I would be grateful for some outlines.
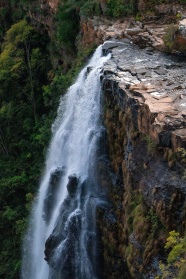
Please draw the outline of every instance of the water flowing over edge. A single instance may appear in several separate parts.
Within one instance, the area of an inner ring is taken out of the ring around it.
[[[55,279],[59,278],[64,279],[74,278],[79,279],[97,278],[96,265],[93,261],[95,257],[96,252],[94,248],[95,238],[95,218],[96,204],[99,197],[98,193],[99,191],[95,168],[97,144],[101,134],[102,127],[100,121],[100,114],[101,110],[100,97],[101,88],[100,79],[100,74],[102,66],[111,56],[102,57],[102,46],[99,46],[88,64],[80,73],[76,81],[68,90],[66,95],[62,97],[58,111],[58,116],[53,125],[53,137],[49,149],[47,157],[45,173],[42,179],[38,194],[31,214],[30,223],[23,245],[23,261],[21,279]],[[70,255],[69,251],[74,251]],[[43,259],[46,258],[47,262]]]

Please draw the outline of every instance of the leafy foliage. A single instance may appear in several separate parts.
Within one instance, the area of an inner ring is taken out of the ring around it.
[[[107,15],[114,17],[118,17],[123,16],[134,14],[136,10],[136,1],[134,0],[127,1],[125,0],[107,0],[108,4]]]
[[[94,0],[90,1],[86,1],[82,6],[80,10],[80,16],[85,17],[89,17],[95,15],[100,15],[101,13],[100,4],[99,6],[99,1],[97,0]]]
[[[58,22],[57,39],[65,45],[70,47],[74,47],[75,39],[79,29],[79,20],[77,15],[76,10],[78,6],[71,6],[67,3],[59,7],[57,17]],[[73,17],[73,21],[72,19]]]
[[[148,134],[147,136],[146,134],[145,139],[147,147],[147,150],[149,154],[153,154],[155,152],[157,145],[151,138]]]
[[[3,45],[3,50],[0,56],[0,80],[2,85],[0,92],[0,113],[1,133],[2,135],[0,139],[1,145],[1,152],[9,154],[10,153],[17,154],[21,151],[20,142],[15,143],[15,139],[21,135],[26,136],[29,130],[32,130],[33,125],[37,123],[40,116],[47,112],[43,105],[44,101],[43,99],[42,88],[43,84],[47,82],[47,76],[46,74],[50,67],[50,63],[47,55],[41,54],[45,52],[45,39],[41,40],[39,35],[35,33],[34,29],[28,25],[26,21],[22,20],[11,27],[7,32],[5,37],[5,41]],[[20,129],[14,126],[15,118]],[[13,133],[15,138],[12,137]],[[27,115],[25,120],[25,114]]]
[[[0,80],[1,84],[0,93],[0,163],[1,167],[0,172],[0,217],[0,226],[2,230],[0,238],[1,243],[0,264],[0,278],[14,279],[19,278],[20,258],[20,252],[22,234],[27,223],[27,219],[31,201],[29,197],[33,195],[42,168],[43,158],[41,151],[45,148],[49,139],[51,120],[46,118],[51,107],[45,107],[43,92],[43,86],[48,84],[47,72],[51,69],[49,58],[49,54],[46,47],[49,41],[46,35],[40,36],[24,19],[15,24],[6,32],[0,55]]]
[[[166,33],[163,38],[168,51],[171,51],[173,49],[174,45],[174,41],[175,35],[178,29],[178,26],[176,25],[171,24],[171,25],[167,27],[166,32]]]
[[[161,275],[157,276],[156,275],[156,279],[165,278],[175,278],[182,279],[186,278],[186,270],[185,266],[186,260],[186,237],[180,237],[180,234],[174,230],[170,231],[165,245],[165,249],[168,251],[167,264],[163,264],[162,261],[159,266],[161,271]]]
[[[168,236],[167,241],[165,245],[165,249],[171,249],[170,251],[167,259],[168,263],[172,263],[180,260],[180,256],[181,257],[184,255],[186,246],[186,239],[182,238],[180,238],[180,236],[178,232],[175,232],[174,230],[169,233],[169,238]]]
[[[0,56],[0,80],[1,84],[0,91],[0,188],[1,193],[0,198],[0,226],[2,230],[0,237],[2,245],[0,256],[0,278],[9,279],[19,279],[21,252],[21,243],[22,235],[27,225],[27,220],[31,204],[34,198],[43,164],[47,146],[51,135],[50,128],[55,117],[59,101],[60,95],[64,93],[81,67],[87,56],[93,50],[90,49],[85,52],[80,52],[79,57],[73,62],[73,66],[69,72],[64,75],[57,69],[55,73],[52,69],[49,58],[48,46],[50,42],[46,34],[41,35],[35,31],[33,27],[28,24],[26,20],[21,20],[13,25],[6,33]]]
[[[25,11],[22,6],[23,0],[21,1],[10,0],[8,1],[1,1],[0,10],[0,41],[3,41],[5,32],[13,23],[20,20],[24,17]]]

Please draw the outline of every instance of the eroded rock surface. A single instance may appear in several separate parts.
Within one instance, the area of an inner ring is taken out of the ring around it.
[[[112,58],[104,67],[103,89],[105,98],[105,123],[107,130],[110,157],[115,176],[120,182],[113,182],[111,189],[111,198],[114,210],[109,213],[117,218],[114,226],[105,221],[104,237],[109,239],[121,260],[120,271],[127,262],[131,277],[136,279],[147,278],[155,278],[158,272],[158,261],[164,258],[164,246],[168,231],[175,229],[181,232],[185,232],[186,181],[183,176],[186,166],[179,150],[186,147],[186,91],[184,77],[186,73],[186,62],[183,57],[169,56],[150,48],[142,49],[132,44],[119,41],[117,48],[115,42],[105,44],[104,49],[112,52]],[[104,244],[107,255],[105,259],[106,263],[111,262],[113,255],[109,244]],[[122,274],[111,273],[110,278],[124,278]]]
[[[154,12],[148,13],[149,8],[146,2],[142,0],[138,1],[138,9],[140,13],[139,18],[132,17],[125,17],[121,19],[115,20],[108,19],[104,17],[92,17],[87,20],[83,19],[81,21],[82,39],[82,43],[85,48],[90,45],[99,44],[110,39],[122,39],[127,38],[133,43],[138,45],[142,48],[151,47],[157,50],[164,51],[168,51],[174,53],[185,53],[186,46],[185,33],[185,24],[186,10],[185,5],[175,4],[165,4],[155,5]],[[164,42],[164,36],[167,31],[167,28],[177,28],[178,32],[174,36],[174,46],[172,49],[168,49]]]
[[[126,99],[133,101],[135,105],[140,107],[137,111],[138,114],[137,119],[139,132],[144,133],[148,133],[157,144],[161,144],[163,133],[171,132],[167,140],[167,147],[172,147],[175,152],[180,147],[186,147],[186,136],[185,132],[186,126],[186,84],[184,79],[186,72],[186,62],[180,57],[171,56],[152,51],[151,49],[141,50],[137,47],[124,43],[119,43],[118,47],[113,47],[112,52],[113,58],[105,65],[104,72],[105,74],[109,74],[109,79],[117,83],[118,91],[124,92]],[[175,141],[175,134],[180,139]],[[114,42],[112,46],[116,46]],[[164,148],[166,143],[163,143]]]

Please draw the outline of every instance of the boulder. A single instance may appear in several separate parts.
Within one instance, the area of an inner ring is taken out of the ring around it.
[[[50,175],[49,184],[47,190],[46,196],[44,200],[43,211],[43,219],[47,222],[49,222],[53,209],[55,205],[56,200],[56,196],[60,185],[59,184],[61,179],[64,174],[65,170],[65,167],[60,168],[59,166],[58,168],[53,171]]]

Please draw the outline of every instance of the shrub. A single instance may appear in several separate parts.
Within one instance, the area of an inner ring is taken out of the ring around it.
[[[101,13],[100,7],[99,5],[99,1],[97,0],[94,0],[90,1],[86,1],[82,6],[80,9],[80,16],[84,16],[84,17],[96,15],[100,15]]]
[[[186,266],[184,263],[180,270],[179,275],[179,279],[185,279],[186,277]]]
[[[147,146],[147,150],[149,154],[150,154],[154,153],[156,148],[156,144],[151,138],[148,134],[147,136],[146,134],[145,139]]]
[[[170,25],[167,27],[166,32],[163,38],[165,45],[168,51],[171,51],[173,49],[174,45],[175,35],[178,29],[178,25],[170,24],[172,25]]]
[[[57,40],[65,45],[65,46],[70,47],[74,47],[75,43],[75,40],[79,30],[79,19],[75,8],[71,7],[67,4],[63,4],[65,5],[59,7],[57,15],[57,19],[58,23],[57,28]]]
[[[131,0],[130,1],[122,0],[108,0],[107,11],[107,15],[111,16],[116,17],[124,16],[134,14],[135,10],[136,10],[135,1]]]

